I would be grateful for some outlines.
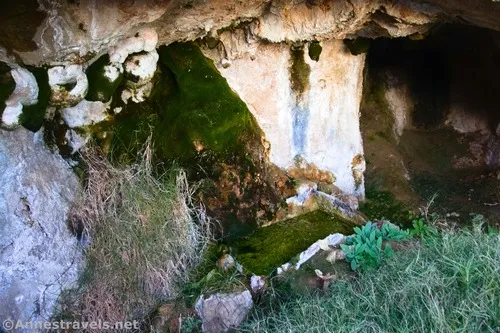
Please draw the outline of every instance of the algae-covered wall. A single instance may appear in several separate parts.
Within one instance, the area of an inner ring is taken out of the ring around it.
[[[227,223],[245,223],[256,224],[259,219],[270,220],[283,203],[281,191],[286,190],[288,181],[286,175],[280,172],[267,161],[266,149],[263,143],[261,130],[246,105],[230,87],[227,82],[220,74],[211,60],[205,57],[195,43],[176,43],[159,48],[159,69],[154,80],[154,88],[148,100],[140,104],[118,102],[112,106],[123,108],[112,124],[113,137],[111,150],[117,158],[126,158],[138,150],[151,132],[157,159],[168,164],[174,163],[188,169],[191,180],[203,180],[200,195],[212,215]],[[280,178],[284,179],[279,186],[274,185]],[[272,172],[274,179],[269,179]]]

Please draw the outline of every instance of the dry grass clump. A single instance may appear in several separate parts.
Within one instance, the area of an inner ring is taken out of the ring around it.
[[[83,237],[87,237],[88,245],[86,249],[87,265],[72,311],[72,317],[87,321],[106,321],[141,320],[161,302],[177,295],[181,284],[187,281],[190,270],[200,262],[202,254],[211,238],[211,224],[202,207],[195,207],[192,201],[193,191],[189,188],[184,171],[171,172],[156,178],[151,162],[151,146],[147,143],[139,163],[129,166],[114,167],[97,148],[88,148],[82,156],[88,167],[88,179],[83,199],[73,211],[73,216],[83,227]]]

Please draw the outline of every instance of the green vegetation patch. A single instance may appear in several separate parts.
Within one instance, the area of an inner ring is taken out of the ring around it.
[[[317,62],[318,61],[319,61],[321,53],[322,53],[322,47],[319,41],[313,41],[309,43],[308,52],[310,59]]]
[[[353,229],[354,225],[337,217],[333,217],[326,213],[318,210],[285,221],[279,222],[263,228],[257,229],[253,235],[230,244],[235,252],[236,258],[244,267],[255,274],[266,275],[271,273],[274,269],[287,262],[302,251],[306,250],[312,243],[333,233],[351,234]]]
[[[370,219],[380,219],[378,220],[386,219],[402,225],[409,225],[410,221],[409,211],[407,207],[396,199],[392,193],[385,191],[380,191],[373,187],[366,187],[366,201],[360,204],[360,211]]]
[[[330,290],[325,293],[298,294],[287,299],[275,299],[271,310],[258,310],[240,331],[245,332],[329,332],[333,330],[337,332],[496,332],[500,326],[500,284],[498,263],[500,259],[500,238],[498,234],[486,234],[476,229],[472,230],[446,231],[422,238],[419,246],[408,246],[403,250],[398,252],[379,269],[358,273],[356,279],[344,277],[330,283]]]
[[[159,48],[161,74],[157,77],[149,102],[138,104],[129,103],[117,117],[114,128],[116,136],[115,145],[126,149],[139,146],[147,137],[152,127],[156,151],[161,159],[179,159],[188,161],[200,151],[210,151],[224,154],[242,151],[246,142],[259,139],[260,131],[256,122],[245,104],[230,87],[217,70],[212,61],[204,56],[197,45],[193,43],[175,43],[168,46],[163,46]]]
[[[108,102],[111,98],[122,81],[123,77],[123,72],[119,73],[117,79],[111,82],[105,75],[105,66],[108,66],[110,64],[109,55],[105,54],[89,66],[86,72],[89,84],[89,88],[86,97],[87,100],[92,101],[97,101]]]
[[[290,75],[291,87],[294,92],[299,96],[301,95],[308,89],[309,85],[310,66],[305,62],[304,55],[304,51],[303,47],[293,47],[292,45],[290,52],[291,58]]]

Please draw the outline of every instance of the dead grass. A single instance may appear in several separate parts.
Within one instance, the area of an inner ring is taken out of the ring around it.
[[[83,228],[83,236],[89,245],[86,249],[87,266],[71,310],[72,317],[87,321],[106,321],[141,320],[160,303],[177,295],[181,284],[186,282],[190,271],[199,263],[207,245],[211,239],[211,222],[205,214],[203,207],[196,207],[192,201],[193,190],[189,188],[184,172],[178,170],[156,177],[151,161],[152,149],[148,142],[138,163],[131,166],[113,166],[97,148],[89,148],[81,155],[88,167],[88,178],[83,199],[73,210],[73,220],[77,220]]]

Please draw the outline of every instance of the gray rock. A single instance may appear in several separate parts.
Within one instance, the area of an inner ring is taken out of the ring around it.
[[[46,320],[52,316],[59,296],[63,289],[73,286],[77,279],[82,260],[82,254],[78,246],[78,241],[70,232],[66,223],[69,206],[81,190],[78,180],[67,164],[61,157],[50,152],[38,138],[38,135],[21,128],[15,131],[0,131],[0,317],[0,321],[10,319],[35,322]]]
[[[226,332],[232,328],[238,327],[246,317],[253,306],[252,297],[250,291],[246,290],[241,292],[226,294],[217,293],[205,299],[203,294],[201,295],[196,304],[195,309],[202,322],[202,330],[206,333],[213,333]]]

